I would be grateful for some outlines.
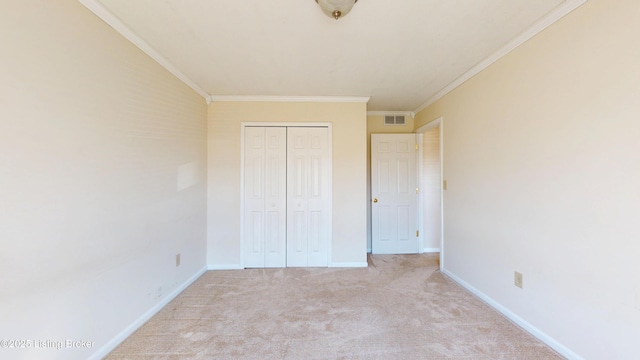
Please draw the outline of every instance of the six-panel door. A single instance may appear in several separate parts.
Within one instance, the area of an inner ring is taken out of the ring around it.
[[[372,224],[372,254],[406,254],[419,252],[419,240],[417,230],[417,159],[416,134],[372,134],[371,139],[371,168]]]

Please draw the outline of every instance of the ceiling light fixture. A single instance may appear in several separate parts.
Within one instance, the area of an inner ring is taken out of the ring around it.
[[[334,18],[337,20],[342,17],[346,16],[357,1],[358,0],[316,0],[316,1],[326,15]]]

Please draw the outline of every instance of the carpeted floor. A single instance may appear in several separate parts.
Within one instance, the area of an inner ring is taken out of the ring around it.
[[[206,273],[110,354],[108,359],[563,359],[557,353],[515,325],[439,272],[437,255],[372,255],[367,269],[256,269],[237,271],[211,271]]]

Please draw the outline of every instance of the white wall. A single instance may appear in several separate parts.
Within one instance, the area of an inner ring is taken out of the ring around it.
[[[205,267],[206,231],[206,101],[88,11],[76,0],[11,0],[3,2],[0,16],[0,214],[0,339],[28,339],[32,341],[32,349],[0,349],[0,359],[86,359]],[[64,341],[68,339],[94,342],[92,349],[35,349],[33,340]],[[175,253],[182,253],[182,266],[175,267]]]
[[[366,103],[300,103],[278,102],[213,102],[209,107],[208,150],[208,266],[215,269],[238,268],[241,262],[240,222],[241,140],[241,122],[331,122],[333,131],[332,186],[332,251],[330,260],[331,266],[366,266],[366,182]]]
[[[637,223],[640,212],[640,43],[640,3],[636,0],[590,0],[585,4],[420,113],[416,119],[416,127],[442,116],[446,125],[444,133],[444,176],[448,184],[444,197],[444,260],[445,270],[548,337],[565,355],[590,359],[640,359],[640,228]],[[514,270],[524,273],[524,289],[513,285]]]

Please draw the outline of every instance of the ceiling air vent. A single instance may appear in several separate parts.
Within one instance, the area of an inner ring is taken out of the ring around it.
[[[384,125],[405,125],[406,122],[405,115],[385,115],[384,120]]]

